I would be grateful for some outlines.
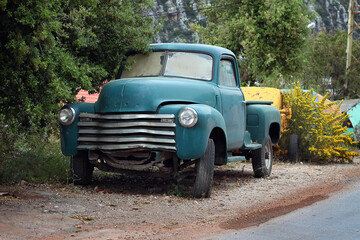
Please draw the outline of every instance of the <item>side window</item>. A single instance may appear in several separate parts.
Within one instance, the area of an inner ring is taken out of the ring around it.
[[[233,87],[237,86],[233,62],[229,60],[224,59],[220,61],[219,78],[219,84],[223,86],[228,86]]]

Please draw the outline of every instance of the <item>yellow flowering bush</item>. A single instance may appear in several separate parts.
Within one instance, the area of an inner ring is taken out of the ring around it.
[[[345,134],[347,128],[342,126],[343,121],[347,118],[347,114],[341,113],[340,108],[341,102],[338,103],[326,101],[328,96],[327,93],[320,101],[316,102],[318,95],[313,96],[313,91],[303,91],[301,88],[299,83],[297,83],[292,90],[284,95],[284,104],[289,106],[291,109],[291,117],[288,123],[288,127],[284,134],[283,139],[288,139],[291,134],[297,134],[299,137],[299,142],[303,160],[304,159],[325,162],[331,161],[352,162],[352,158],[358,155],[358,153],[351,151],[349,147],[356,144],[352,137],[352,133]]]

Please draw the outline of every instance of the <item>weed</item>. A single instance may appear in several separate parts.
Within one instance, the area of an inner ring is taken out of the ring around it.
[[[181,177],[179,172],[176,172],[174,175],[174,181],[176,182],[171,184],[171,188],[168,193],[170,195],[179,197],[183,196],[182,192],[183,193],[185,189],[185,187],[181,182]]]
[[[0,168],[0,183],[13,182],[24,180],[31,182],[42,182],[52,183],[67,182],[69,174],[69,162],[68,158],[62,155],[60,148],[60,142],[56,140],[49,141],[38,136],[29,136],[17,141],[18,146],[17,149],[16,154],[8,155],[6,159],[4,159]]]

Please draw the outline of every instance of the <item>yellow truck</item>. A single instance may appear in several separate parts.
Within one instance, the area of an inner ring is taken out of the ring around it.
[[[274,106],[280,111],[281,115],[281,132],[283,133],[284,131],[287,127],[287,120],[291,118],[291,109],[283,105],[283,97],[282,90],[274,88],[268,87],[243,87],[242,89],[244,94],[245,100],[248,101],[258,101],[262,100],[267,101],[272,101]]]

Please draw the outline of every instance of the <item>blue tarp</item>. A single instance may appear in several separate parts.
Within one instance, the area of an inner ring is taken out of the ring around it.
[[[360,103],[359,103],[353,107],[349,110],[348,111],[349,119],[353,127],[354,137],[356,141],[359,141],[360,139]]]

